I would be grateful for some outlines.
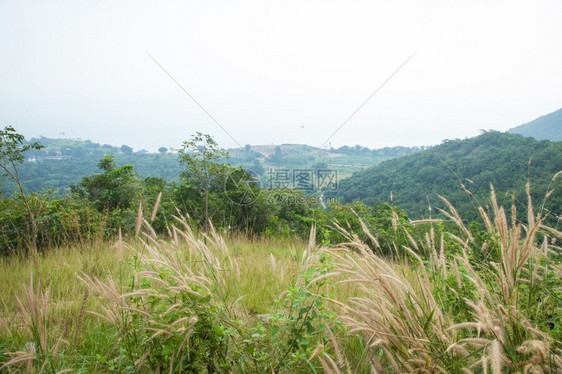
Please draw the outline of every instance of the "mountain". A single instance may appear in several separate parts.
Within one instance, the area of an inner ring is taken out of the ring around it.
[[[56,189],[59,194],[69,190],[69,185],[78,183],[82,177],[101,172],[96,165],[105,154],[114,154],[118,165],[131,164],[142,178],[155,177],[170,181],[178,180],[181,168],[178,162],[178,155],[175,151],[162,148],[160,153],[149,153],[144,150],[133,152],[132,148],[126,145],[115,147],[107,144],[101,145],[88,140],[70,139],[54,139],[43,137],[29,141],[36,141],[46,147],[40,150],[31,150],[26,153],[27,161],[18,167],[24,187],[27,191],[41,191],[47,189]],[[338,179],[349,176],[354,172],[379,163],[386,160],[420,151],[426,147],[390,147],[372,150],[368,148],[359,146],[324,149],[298,144],[284,144],[280,145],[265,145],[247,146],[240,148],[228,149],[231,158],[223,161],[252,171],[261,178],[266,186],[269,171],[277,169],[298,170],[312,170],[323,169],[336,170]],[[15,190],[15,184],[8,178],[0,178],[0,190],[5,195],[11,195]]]
[[[351,177],[340,181],[336,195],[346,202],[360,200],[368,204],[378,201],[391,202],[407,212],[411,218],[427,218],[437,213],[435,207],[445,208],[445,204],[439,199],[438,195],[444,196],[460,211],[463,218],[474,219],[478,216],[475,205],[485,205],[488,200],[490,191],[490,182],[494,185],[498,198],[502,203],[510,205],[512,197],[523,212],[527,202],[525,187],[527,181],[531,182],[535,205],[539,205],[554,174],[562,170],[562,142],[540,141],[519,135],[490,131],[476,137],[462,140],[446,140],[442,144],[415,154],[383,162],[378,165],[356,173]],[[560,216],[562,204],[562,177],[551,186],[557,189],[550,197],[546,207],[554,210],[554,215]],[[471,191],[470,199],[462,186]]]
[[[380,163],[386,160],[414,153],[426,148],[424,147],[388,147],[380,149],[371,149],[357,145],[353,147],[345,146],[338,148],[325,149],[299,144],[283,144],[279,145],[258,145],[232,149],[227,150],[231,157],[228,162],[256,172],[256,174],[266,176],[269,171],[279,169],[297,170],[302,169],[325,169],[336,170],[340,179],[351,175],[355,172]]]
[[[532,137],[539,140],[545,140],[558,141],[562,140],[562,107],[561,109],[546,115],[540,117],[528,123],[512,128],[507,131],[509,133]]]

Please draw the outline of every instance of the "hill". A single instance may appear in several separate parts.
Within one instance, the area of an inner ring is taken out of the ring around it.
[[[168,153],[151,154],[145,153],[134,153],[130,146],[115,147],[107,144],[101,145],[88,140],[66,139],[54,139],[42,137],[28,141],[37,141],[45,147],[39,151],[31,150],[26,153],[27,161],[18,167],[21,180],[26,190],[36,192],[48,189],[57,190],[58,193],[68,192],[70,184],[76,184],[85,176],[101,172],[97,165],[104,155],[111,154],[116,156],[116,161],[118,165],[130,164],[134,165],[136,171],[143,177],[155,176],[170,180],[177,179],[179,168],[176,154]],[[12,194],[15,189],[14,183],[10,179],[5,178],[0,180],[0,190],[7,196]]]
[[[532,137],[539,140],[545,140],[558,141],[562,140],[562,107],[561,109],[546,115],[540,117],[528,123],[512,128],[507,131],[509,133]]]
[[[415,154],[387,161],[368,169],[356,173],[351,177],[340,182],[336,195],[346,202],[358,200],[371,204],[377,201],[392,202],[402,208],[413,218],[429,217],[436,214],[436,210],[427,208],[444,207],[444,203],[439,199],[438,195],[446,196],[461,213],[462,218],[475,219],[477,214],[471,201],[461,186],[461,183],[472,192],[471,198],[484,205],[489,195],[489,186],[491,182],[498,193],[498,199],[508,206],[513,196],[523,211],[526,205],[525,186],[527,181],[531,181],[534,199],[537,204],[541,201],[553,175],[562,169],[562,142],[541,141],[517,135],[491,131],[476,137],[462,140],[447,140],[435,147]],[[559,216],[562,205],[562,184],[559,179],[553,186],[557,188],[546,207],[555,210],[555,215]]]
[[[342,178],[350,176],[355,172],[377,164],[383,161],[417,152],[426,147],[388,147],[380,149],[371,149],[357,145],[353,147],[343,146],[339,148],[323,149],[305,145],[295,144],[282,144],[280,145],[265,145],[247,146],[243,148],[228,149],[230,157],[229,162],[234,165],[238,165],[255,172],[266,179],[268,171],[282,168],[291,170],[302,169],[329,169],[337,171],[338,177]]]
[[[24,187],[28,191],[39,191],[47,189],[55,189],[60,194],[69,190],[69,185],[78,183],[82,177],[100,172],[96,165],[103,156],[109,154],[114,155],[118,165],[131,164],[142,178],[157,177],[169,181],[178,180],[180,168],[176,151],[162,148],[160,153],[149,153],[144,150],[133,152],[132,148],[126,145],[116,147],[106,144],[101,145],[88,140],[70,139],[54,139],[43,137],[29,141],[37,141],[46,148],[37,151],[33,150],[28,152],[26,162],[19,167],[20,174]],[[225,161],[237,166],[241,166],[256,173],[267,185],[268,171],[276,169],[331,169],[337,171],[338,178],[347,177],[358,171],[386,160],[420,151],[425,147],[390,147],[372,150],[358,145],[353,147],[345,146],[335,149],[323,149],[299,144],[284,144],[280,145],[259,145],[240,148],[228,149],[231,158]],[[7,178],[0,181],[0,190],[5,195],[11,195],[15,190],[15,185]]]

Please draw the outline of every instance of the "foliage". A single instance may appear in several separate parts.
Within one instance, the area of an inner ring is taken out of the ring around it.
[[[96,208],[101,212],[106,210],[111,211],[118,209],[127,209],[133,206],[136,199],[138,200],[140,192],[140,181],[138,177],[135,173],[132,165],[124,165],[117,168],[114,156],[106,155],[98,162],[98,166],[105,173],[84,177],[81,181],[78,186],[71,186],[71,190],[80,197],[84,198],[93,203]]]
[[[99,212],[88,204],[75,200],[68,196],[60,198],[49,193],[41,194],[32,193],[28,198],[28,203],[35,214],[37,225],[37,250],[44,250],[48,248],[74,242],[83,244],[96,237],[105,235],[109,217]],[[26,224],[28,219],[21,197],[16,196],[12,198],[0,198],[0,255],[19,255],[29,240]]]
[[[346,203],[358,199],[370,205],[378,201],[390,201],[404,209],[411,218],[429,218],[438,216],[437,208],[447,208],[438,196],[446,196],[467,221],[481,220],[475,208],[480,205],[484,207],[490,206],[488,195],[485,191],[491,183],[496,187],[500,204],[510,204],[513,198],[517,208],[521,213],[526,210],[524,181],[530,181],[534,187],[532,194],[534,199],[538,199],[545,195],[547,188],[560,191],[561,185],[559,180],[551,182],[551,176],[562,169],[562,142],[539,141],[521,136],[490,131],[473,138],[462,140],[449,140],[433,148],[416,154],[385,162],[379,165],[356,174],[351,178],[340,181],[337,193]],[[556,192],[544,206],[544,210],[552,212],[550,220],[554,218],[562,208],[562,194]]]
[[[526,220],[512,208],[510,216],[499,204],[493,191],[491,212],[480,208],[483,224],[465,225],[459,214],[447,200],[446,221],[397,219],[391,230],[403,231],[404,237],[393,245],[409,255],[391,261],[340,226],[343,244],[317,249],[313,229],[308,247],[291,237],[274,250],[269,243],[276,239],[260,237],[253,240],[237,235],[235,240],[222,237],[211,227],[206,242],[180,217],[169,224],[169,239],[158,238],[145,219],[142,239],[94,246],[88,243],[83,249],[53,250],[38,258],[38,262],[20,258],[0,259],[0,279],[3,283],[0,324],[0,365],[5,372],[74,370],[80,372],[221,372],[244,373],[355,372],[359,373],[402,372],[543,372],[558,373],[562,364],[561,349],[562,281],[560,266],[562,233],[548,226],[540,209],[534,209],[529,190]],[[46,287],[36,286],[32,279],[19,302],[12,296],[20,294],[19,285],[33,271]],[[259,315],[247,299],[261,297],[265,309]],[[364,233],[369,240],[384,241],[376,233]],[[383,206],[377,211],[394,210]],[[344,217],[353,214],[343,209]],[[81,282],[74,281],[78,272]]]
[[[111,371],[130,372],[207,372],[306,372],[319,369],[319,362],[311,362],[312,355],[341,328],[341,324],[328,308],[322,291],[325,286],[319,278],[328,275],[331,261],[324,256],[316,257],[313,242],[307,250],[308,255],[301,275],[295,285],[282,294],[265,319],[252,322],[240,304],[242,295],[238,293],[240,278],[237,261],[232,258],[222,238],[211,228],[206,245],[197,239],[184,221],[177,221],[185,229],[181,232],[174,226],[175,236],[184,238],[186,246],[180,251],[180,241],[164,243],[148,232],[149,244],[145,244],[144,254],[136,254],[133,262],[134,272],[126,293],[122,294],[111,279],[105,282],[83,273],[79,278],[87,289],[102,300],[101,312],[91,312],[111,326],[110,340],[109,357],[99,357],[96,365]],[[9,353],[15,358],[6,365],[42,363],[38,354],[28,355]]]
[[[209,195],[212,183],[221,177],[228,174],[229,165],[223,164],[219,162],[222,158],[229,158],[228,153],[220,149],[218,145],[210,135],[197,132],[190,140],[183,143],[183,148],[180,152],[180,164],[184,166],[185,170],[180,173],[181,180],[190,188],[203,192],[204,196],[204,209],[203,222],[204,232],[207,232],[209,220]]]
[[[96,166],[100,159],[107,155],[114,155],[117,165],[133,165],[134,169],[142,178],[153,177],[163,178],[167,181],[177,181],[180,170],[177,154],[170,153],[162,154],[141,154],[133,152],[132,148],[126,145],[119,147],[103,146],[99,144],[86,141],[63,139],[52,139],[43,137],[38,140],[45,148],[40,150],[31,150],[27,152],[27,161],[20,165],[20,174],[25,191],[41,192],[48,188],[63,197],[65,193],[71,193],[69,185],[78,185],[82,178],[97,173],[99,169]],[[16,188],[15,184],[6,182],[2,187],[4,194],[11,195]],[[32,143],[34,139],[25,142],[25,144]]]
[[[24,206],[27,211],[27,216],[28,220],[26,223],[29,241],[31,249],[35,255],[37,248],[37,226],[36,217],[29,203],[20,178],[18,169],[16,165],[22,163],[25,159],[24,153],[30,150],[38,150],[42,148],[40,144],[36,142],[29,144],[23,144],[24,140],[24,136],[20,134],[11,126],[7,126],[2,130],[0,130],[0,168],[4,171],[4,176],[9,176],[17,185]]]
[[[254,372],[308,372],[316,370],[310,359],[318,354],[330,340],[330,336],[344,332],[344,328],[334,312],[330,309],[326,299],[332,295],[324,292],[327,284],[325,278],[332,269],[331,258],[324,254],[320,255],[313,253],[309,247],[304,269],[301,273],[296,284],[285,291],[276,302],[272,309],[272,314],[264,316],[264,321],[259,322],[246,333],[244,338],[238,345],[236,354],[243,360],[242,365],[252,364],[242,371],[250,370]]]
[[[8,126],[1,130],[0,131],[0,167],[3,171],[5,176],[9,176],[15,180],[19,180],[18,170],[17,170],[16,165],[24,162],[25,158],[24,154],[30,150],[38,150],[44,147],[37,142],[35,142],[28,144],[24,144],[25,137],[17,132],[12,126]]]
[[[179,155],[173,152],[161,153],[161,148],[156,155],[134,152],[130,146],[113,147],[87,141],[68,139],[54,139],[42,137],[24,142],[28,144],[38,141],[45,147],[40,150],[28,150],[28,160],[20,165],[20,173],[23,185],[26,191],[40,192],[45,189],[53,189],[61,196],[70,192],[69,185],[77,185],[83,177],[96,173],[96,163],[103,157],[110,154],[114,155],[118,165],[131,164],[142,178],[154,177],[161,178],[169,182],[177,181],[182,169],[178,163]],[[341,149],[321,150],[317,148],[301,145],[292,145],[284,144],[279,146],[285,156],[281,167],[289,169],[311,169],[313,165],[324,162],[328,169],[337,170],[339,179],[348,176],[354,172],[389,159],[420,151],[424,147],[396,147],[371,150],[364,148],[357,152],[353,147],[349,150]],[[227,150],[231,156],[230,164],[240,166],[263,177],[262,183],[267,183],[267,173],[273,168],[279,167],[272,162],[268,155],[273,152],[274,146],[252,146],[249,151],[245,148],[236,148]],[[5,195],[11,195],[17,188],[14,183],[7,181],[2,186]]]
[[[457,372],[475,370],[479,372],[558,372],[562,364],[560,352],[562,304],[562,281],[559,263],[560,248],[551,244],[561,239],[561,233],[545,225],[545,217],[539,212],[535,215],[528,186],[528,217],[526,222],[517,217],[516,209],[511,209],[512,215],[509,220],[504,209],[499,205],[493,190],[491,194],[492,214],[488,215],[483,208],[478,209],[485,224],[486,235],[473,236],[474,229],[465,226],[457,212],[447,200],[449,211],[443,212],[460,230],[459,234],[444,232],[439,235],[432,229],[424,240],[415,240],[412,236],[410,245],[404,247],[411,253],[415,265],[410,272],[399,272],[357,239],[345,245],[350,251],[326,250],[336,258],[335,269],[345,275],[344,281],[356,284],[362,296],[350,299],[342,308],[343,318],[351,329],[362,333],[365,340],[365,356],[370,358],[372,365],[377,371],[410,372]],[[413,221],[414,225],[435,224],[433,220]]]
[[[338,227],[356,233],[362,242],[368,243],[374,251],[391,257],[397,255],[400,247],[408,241],[405,232],[403,231],[408,218],[404,211],[387,203],[375,203],[372,207],[357,201],[344,205],[333,203],[327,209],[319,211],[317,216],[319,238],[325,242],[334,244],[344,242],[347,238]],[[367,230],[375,236],[366,234]],[[407,228],[407,232],[411,233],[412,229]]]

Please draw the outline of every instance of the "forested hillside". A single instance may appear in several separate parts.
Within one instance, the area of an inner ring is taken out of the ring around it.
[[[531,182],[535,204],[539,206],[553,175],[562,169],[562,142],[539,141],[521,136],[491,131],[473,138],[462,140],[446,140],[440,145],[416,154],[384,162],[379,165],[357,173],[351,177],[341,181],[337,193],[345,202],[360,200],[368,204],[378,201],[392,202],[406,211],[411,218],[429,217],[437,214],[435,207],[445,208],[438,195],[446,196],[461,213],[464,219],[477,219],[477,213],[474,208],[477,201],[484,205],[487,200],[490,182],[494,185],[500,200],[508,204],[513,197],[522,210],[526,204],[525,185],[527,181]],[[553,210],[553,215],[559,216],[562,205],[561,182],[556,182],[551,188],[557,187],[545,207]],[[463,190],[462,184],[471,192],[470,196]]]
[[[27,161],[18,167],[23,185],[26,190],[36,192],[54,188],[59,195],[70,191],[69,186],[77,183],[84,177],[98,172],[97,164],[104,155],[114,155],[117,165],[133,165],[134,169],[142,178],[155,177],[170,181],[177,181],[181,169],[178,162],[178,154],[172,149],[161,147],[158,153],[149,153],[145,150],[135,151],[129,146],[116,147],[106,144],[102,145],[86,140],[54,139],[43,137],[29,140],[38,142],[45,147],[39,150],[30,150],[26,155]],[[389,147],[373,150],[361,146],[333,148],[326,150],[304,145],[292,144],[275,145],[247,146],[241,148],[229,149],[230,159],[224,161],[236,166],[241,166],[261,177],[264,183],[267,184],[268,172],[274,169],[327,169],[336,170],[339,178],[350,176],[353,172],[358,171],[386,160],[420,151],[426,147]],[[0,189],[7,197],[15,191],[15,184],[8,179],[0,182]]]
[[[53,139],[42,137],[38,139],[33,139],[29,141],[37,141],[46,148],[38,150],[31,150],[26,153],[26,161],[18,167],[23,186],[28,191],[41,191],[49,189],[58,189],[59,194],[70,191],[69,186],[77,183],[84,177],[98,172],[98,162],[104,155],[114,155],[118,165],[130,164],[134,166],[135,171],[142,177],[159,177],[170,181],[178,179],[180,169],[177,154],[173,154],[164,149],[159,154],[134,153],[132,148],[126,145],[116,147],[106,144],[102,145],[86,140]],[[5,179],[1,181],[0,188],[6,196],[11,195],[15,189],[14,182]]]
[[[508,132],[510,133],[533,137],[539,140],[545,140],[558,141],[562,140],[562,108],[554,112],[540,117],[528,123],[512,128]]]

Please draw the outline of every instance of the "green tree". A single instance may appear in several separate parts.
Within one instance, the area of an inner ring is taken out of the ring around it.
[[[159,148],[158,151],[162,154],[168,153],[166,152],[168,151],[167,147],[163,147],[163,146]]]
[[[183,182],[189,186],[198,187],[204,192],[204,232],[207,233],[208,229],[209,207],[209,194],[212,181],[217,178],[226,173],[226,166],[218,161],[224,158],[229,158],[228,152],[221,150],[218,145],[210,135],[199,132],[192,136],[190,141],[183,142],[183,147],[180,151],[180,164],[185,167],[180,176]]]
[[[98,167],[105,172],[82,178],[78,186],[71,186],[72,191],[94,203],[94,205],[99,211],[121,209],[130,209],[133,205],[133,201],[137,198],[141,191],[140,180],[136,174],[132,165],[117,166],[113,155],[105,155],[98,164]]]
[[[35,255],[37,251],[37,222],[29,203],[21,182],[18,170],[17,165],[22,163],[25,159],[24,153],[29,150],[38,150],[44,147],[37,142],[24,145],[24,136],[20,134],[11,126],[7,126],[2,130],[0,130],[0,167],[4,172],[3,176],[9,176],[17,185],[20,192],[29,217],[30,223],[29,225],[31,233],[31,249]]]

